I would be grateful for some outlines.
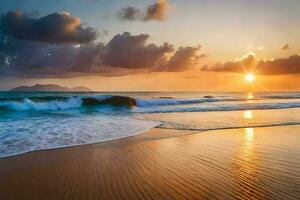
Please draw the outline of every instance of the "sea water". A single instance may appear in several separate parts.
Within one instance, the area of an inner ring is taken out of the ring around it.
[[[266,126],[300,124],[300,93],[215,93],[193,92],[143,92],[121,93],[103,93],[99,92],[89,93],[37,92],[28,93],[12,92],[0,92],[0,157],[5,157],[33,151],[88,144],[137,135],[154,127],[193,130],[206,130],[255,126]],[[101,101],[116,96],[123,96],[133,98],[136,105],[132,107],[124,102],[124,105],[105,104]],[[96,103],[90,105],[85,103],[85,98],[93,98]]]

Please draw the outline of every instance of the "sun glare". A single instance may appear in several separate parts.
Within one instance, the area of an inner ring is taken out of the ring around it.
[[[255,76],[251,73],[247,74],[245,78],[247,80],[245,81],[252,82],[255,80]]]

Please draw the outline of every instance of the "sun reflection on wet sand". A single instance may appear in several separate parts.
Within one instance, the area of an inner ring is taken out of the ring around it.
[[[252,128],[245,128],[245,130],[246,142],[252,142],[253,141],[254,133],[254,129]]]
[[[252,119],[253,117],[253,112],[250,110],[246,111],[244,111],[243,116],[245,119]]]
[[[244,158],[246,162],[250,162],[252,159],[254,155],[253,150],[254,152],[253,140],[254,142],[254,134],[255,136],[254,129],[252,128],[245,128],[244,131],[245,136],[244,137],[244,143],[242,148],[240,152],[241,152],[242,158]]]
[[[242,194],[246,196],[250,199],[255,199],[255,195],[248,186],[251,185],[256,185],[257,183],[257,170],[254,163],[256,162],[255,148],[254,143],[254,138],[255,134],[253,128],[245,128],[243,132],[240,133],[244,134],[242,143],[238,153],[238,160],[235,164],[238,169],[236,176],[239,177],[244,177],[246,181],[247,179],[247,184],[246,184],[242,181],[239,179],[237,179],[238,183],[240,184],[243,189]]]

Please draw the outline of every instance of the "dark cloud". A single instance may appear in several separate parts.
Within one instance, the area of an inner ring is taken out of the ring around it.
[[[281,50],[288,50],[289,48],[289,44],[284,44],[281,48]]]
[[[172,57],[168,60],[166,54],[170,54],[173,50],[173,46],[167,43],[160,46],[152,43],[148,44],[149,35],[143,34],[135,35],[125,32],[126,33],[116,35],[106,44],[97,43],[75,44],[55,44],[29,40],[20,40],[12,38],[8,38],[0,35],[0,76],[19,76],[31,78],[32,77],[64,77],[90,75],[112,76],[145,72],[148,71],[181,71],[189,69],[190,66],[194,65],[201,56],[196,56],[196,51],[201,47],[183,47],[176,51]]]
[[[287,58],[271,59],[273,60],[264,61],[260,61],[258,62],[256,67],[260,74],[299,74],[300,72],[300,55],[295,55]]]
[[[173,51],[172,45],[166,43],[161,46],[158,46],[152,43],[147,45],[146,43],[149,37],[150,36],[146,34],[142,34],[134,36],[127,32],[117,35],[106,45],[106,52],[102,64],[107,65],[113,67],[118,67],[135,69],[142,68],[151,68],[156,64],[158,60],[164,57],[165,53]]]
[[[67,12],[61,13],[55,13],[42,17],[38,18],[36,14],[32,15],[26,15],[19,12],[8,12],[2,16],[0,23],[0,77],[13,76],[32,78],[50,78],[67,77],[89,75],[114,76],[120,76],[126,74],[140,73],[148,71],[156,71],[158,65],[162,71],[182,71],[194,64],[200,56],[196,56],[196,52],[200,47],[183,47],[176,51],[172,57],[168,60],[167,55],[174,51],[173,45],[166,43],[159,45],[152,43],[148,43],[149,35],[145,34],[133,35],[127,32],[115,35],[107,44],[93,42],[96,38],[96,33],[93,28],[84,28],[79,18],[73,17]],[[108,35],[104,31],[101,35]]]
[[[202,70],[205,71],[210,71],[229,72],[244,73],[250,71],[260,74],[267,75],[291,74],[299,74],[300,72],[300,56],[298,55],[291,56],[287,58],[283,58],[267,60],[268,61],[260,60],[256,60],[254,55],[251,55],[251,54],[246,57],[240,60],[236,61],[232,61],[221,64],[217,64],[211,67],[207,66],[203,67]]]
[[[25,40],[19,40],[10,38],[6,41],[0,39],[0,63],[0,76],[10,76],[8,75],[27,77],[59,77],[74,76],[85,73],[94,73],[99,67],[94,71],[94,67],[97,60],[104,48],[102,44],[89,43],[80,45],[60,44],[52,44],[35,41]]]
[[[17,39],[38,41],[52,43],[87,43],[92,41],[96,39],[96,32],[93,28],[89,27],[85,28],[82,24],[80,18],[71,16],[69,12],[57,13],[53,13],[40,18],[35,18],[17,11],[11,11],[1,16],[0,23],[0,28],[1,34],[10,37]]]
[[[140,10],[133,7],[127,7],[120,9],[118,12],[118,17],[123,20],[134,21],[134,20],[138,20],[142,18],[142,14]]]
[[[123,8],[118,11],[118,17],[123,20],[134,21],[136,20],[141,21],[149,21],[151,20],[160,21],[165,19],[170,6],[167,0],[157,0],[155,3],[150,5],[145,8],[145,10],[142,10],[131,6]]]
[[[210,67],[208,66],[203,67],[202,70],[205,71],[216,71],[235,72],[244,72],[252,70],[255,66],[256,61],[255,56],[254,54],[250,54],[245,56],[244,56],[241,58],[240,58],[235,61],[230,61],[223,63],[218,63]]]
[[[181,71],[185,71],[190,69],[197,64],[200,60],[201,59],[205,57],[203,54],[201,55],[196,54],[198,53],[198,52],[201,48],[200,44],[199,46],[195,47],[180,47],[169,60],[165,60],[164,62],[161,62],[157,69],[159,71],[174,71],[172,72]]]

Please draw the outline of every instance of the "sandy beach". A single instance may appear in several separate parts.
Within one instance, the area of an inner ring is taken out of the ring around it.
[[[15,199],[40,199],[177,199],[300,199],[300,126],[282,126],[280,127],[232,129],[225,130],[209,131],[199,133],[164,129],[154,129],[141,135],[129,138],[95,144],[52,150],[34,152],[8,158],[0,159],[0,199],[6,200]]]

